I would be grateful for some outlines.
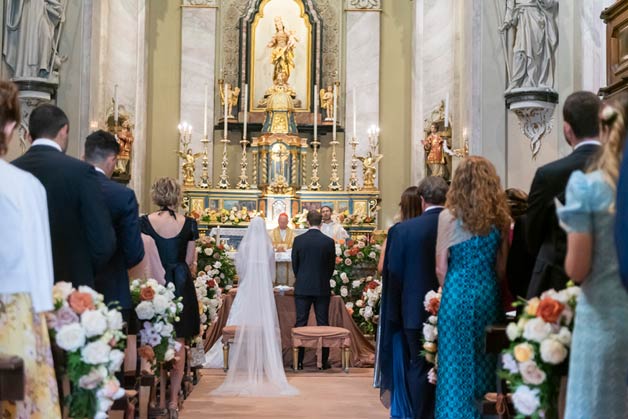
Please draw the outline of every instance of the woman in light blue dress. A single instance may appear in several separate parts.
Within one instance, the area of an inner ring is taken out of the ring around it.
[[[565,206],[558,208],[557,213],[561,224],[568,234],[568,249],[564,269],[574,282],[581,284],[581,292],[576,310],[569,369],[565,419],[615,418],[628,419],[628,389],[626,382],[628,371],[628,295],[621,285],[613,237],[615,189],[618,171],[626,133],[624,122],[625,107],[618,104],[604,107],[601,117],[601,139],[604,144],[602,152],[587,174],[579,171],[573,173],[567,185]]]

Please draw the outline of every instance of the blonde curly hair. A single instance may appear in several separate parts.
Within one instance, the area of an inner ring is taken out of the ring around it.
[[[151,188],[151,197],[154,204],[160,207],[170,207],[177,208],[181,202],[182,196],[182,192],[180,184],[174,178],[168,177],[162,177],[155,180]]]
[[[478,156],[471,156],[464,159],[455,171],[452,182],[447,195],[446,207],[456,219],[461,221],[466,230],[475,235],[488,235],[493,225],[502,231],[509,228],[511,221],[505,193],[502,187],[494,166],[485,158]]]
[[[590,171],[601,170],[607,183],[614,189],[616,188],[625,142],[625,138],[627,133],[628,109],[628,94],[622,94],[616,99],[608,102],[603,106],[599,116],[600,122],[600,139],[603,145],[597,157],[592,163],[588,169]]]

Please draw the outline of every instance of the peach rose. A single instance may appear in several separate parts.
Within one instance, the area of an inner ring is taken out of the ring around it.
[[[141,355],[139,356],[149,362],[150,362],[154,361],[155,355],[154,351],[152,347],[147,345],[143,345],[145,346],[141,346],[138,350],[138,354]]]
[[[147,286],[140,289],[140,299],[143,301],[152,301],[155,295],[155,292],[153,288],[149,286]]]
[[[526,308],[526,313],[531,316],[536,316],[540,300],[538,297],[534,297],[528,301]]]
[[[440,299],[436,298],[432,298],[429,302],[427,311],[433,315],[437,315],[440,305]]]
[[[514,346],[514,355],[515,359],[519,362],[525,362],[530,360],[534,358],[534,348],[530,344],[526,343],[522,343]]]
[[[547,297],[540,301],[538,306],[537,313],[545,322],[550,323],[555,323],[559,318],[565,307],[561,302],[549,297]]]
[[[336,257],[336,264],[341,264],[343,259],[340,257]]]
[[[68,300],[70,306],[77,314],[81,314],[87,310],[92,310],[95,308],[92,296],[88,293],[84,293],[75,291],[69,295]]]

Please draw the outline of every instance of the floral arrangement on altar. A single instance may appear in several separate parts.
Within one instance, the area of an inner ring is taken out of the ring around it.
[[[303,210],[303,211],[299,213],[292,217],[291,221],[293,225],[297,228],[307,228],[308,225],[307,220],[307,215],[308,211],[307,210]]]
[[[368,216],[361,212],[350,214],[348,210],[346,210],[338,214],[338,221],[344,225],[349,226],[356,225],[371,224],[375,224],[375,217],[371,216]]]
[[[434,365],[428,373],[428,381],[435,385],[437,380],[438,358],[437,351],[438,347],[437,343],[438,335],[438,330],[437,326],[438,320],[438,313],[442,296],[442,290],[440,287],[437,291],[430,290],[426,295],[423,302],[425,310],[430,314],[428,322],[423,324],[423,328],[422,332],[423,336],[423,350],[422,352],[427,361]]]
[[[206,330],[216,321],[219,309],[222,301],[221,298],[222,293],[217,281],[213,279],[204,271],[200,271],[194,282],[196,291],[197,299],[199,303],[199,309],[201,324],[201,332],[199,336],[202,339]]]
[[[379,301],[381,297],[381,283],[373,277],[377,271],[377,265],[381,251],[381,245],[372,240],[368,240],[364,235],[355,240],[349,240],[343,244],[336,244],[336,269],[330,282],[333,294],[342,296],[347,309],[361,329],[366,334],[373,334],[375,329],[375,320],[379,313]]]
[[[137,316],[142,323],[142,328],[139,333],[141,346],[138,350],[138,354],[147,361],[151,363],[155,369],[165,362],[173,361],[176,351],[180,350],[180,343],[175,340],[174,322],[179,320],[179,315],[183,308],[180,297],[176,299],[174,292],[175,288],[173,283],[169,283],[165,287],[153,279],[140,280],[136,279],[131,282],[131,294]]]
[[[104,419],[108,417],[107,412],[115,400],[123,396],[124,392],[114,374],[121,369],[124,358],[125,336],[122,331],[123,321],[120,311],[105,305],[103,296],[87,286],[80,286],[77,290],[69,282],[57,282],[53,288],[54,310],[46,316],[52,340],[58,347],[65,351],[67,364],[66,372],[71,384],[71,392],[64,401],[69,407],[69,417]]]
[[[206,223],[213,224],[236,225],[249,222],[256,216],[261,215],[261,213],[256,211],[251,211],[244,207],[240,208],[234,207],[230,210],[224,209],[212,209],[206,208],[201,215],[195,212],[189,214],[196,219]]]
[[[558,392],[561,378],[567,365],[573,327],[573,321],[577,299],[581,289],[570,283],[566,289],[560,291],[550,290],[526,302],[522,301],[514,304],[525,307],[517,322],[508,323],[506,333],[511,343],[509,348],[503,352],[501,377],[507,380],[512,391],[512,401],[518,414],[518,418],[530,417],[534,419],[557,417]]]
[[[233,262],[226,253],[228,249],[225,245],[217,243],[215,237],[203,236],[198,239],[196,248],[198,256],[199,275],[204,271],[209,277],[209,279],[214,280],[221,290],[228,290],[232,287],[234,279],[236,275],[236,270]]]

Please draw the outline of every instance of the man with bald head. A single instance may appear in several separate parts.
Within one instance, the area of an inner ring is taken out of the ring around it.
[[[278,227],[277,227],[271,231],[271,238],[273,246],[276,251],[282,252],[292,248],[294,239],[294,230],[288,227],[289,219],[287,213],[281,213],[278,218]]]

